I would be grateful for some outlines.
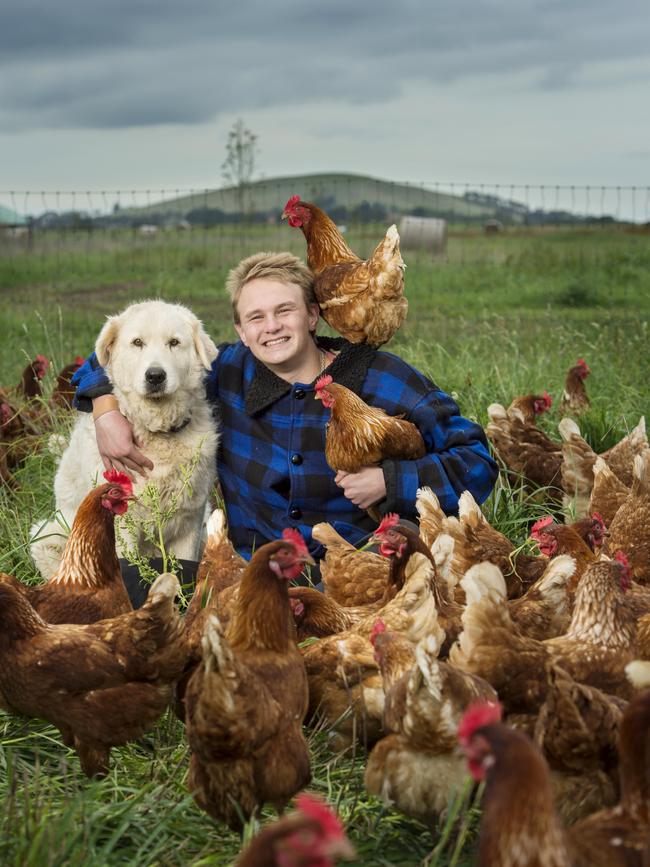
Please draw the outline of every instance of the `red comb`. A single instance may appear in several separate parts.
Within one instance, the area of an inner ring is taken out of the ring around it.
[[[282,538],[286,541],[291,542],[296,548],[299,554],[303,554],[308,552],[307,546],[301,533],[295,528],[287,527],[282,532]]]
[[[284,212],[292,208],[298,203],[300,202],[300,195],[292,195],[285,205]]]
[[[622,565],[627,568],[629,568],[629,561],[627,556],[622,550],[618,550],[615,555],[615,560]]]
[[[370,640],[374,648],[377,636],[381,634],[386,632],[387,629],[384,621],[380,618],[375,621],[370,636]]]
[[[48,359],[42,354],[38,354],[35,358],[32,367],[34,372],[39,379],[43,378],[48,368],[50,363]]]
[[[597,512],[593,512],[591,515],[591,520],[601,526],[602,530],[606,530],[606,525],[604,520],[602,516]]]
[[[103,475],[107,482],[118,485],[128,490],[129,495],[132,491],[132,481],[126,474],[118,471],[114,468],[113,468],[104,472]]]
[[[458,728],[458,739],[461,744],[467,744],[476,730],[488,725],[500,722],[502,717],[502,706],[499,702],[480,701],[470,705],[463,715]]]
[[[345,829],[342,822],[325,801],[314,795],[306,792],[301,792],[296,799],[296,807],[299,812],[306,816],[315,820],[321,827],[324,833],[330,837],[341,837],[345,836]]]
[[[546,390],[539,396],[534,400],[534,412],[537,414],[541,414],[547,411],[551,408],[552,404],[552,398]]]
[[[389,529],[390,529],[398,525],[400,521],[400,516],[396,513],[389,513],[384,516],[375,532],[374,536],[380,536]]]
[[[553,517],[549,515],[539,520],[535,523],[531,529],[530,534],[531,537],[537,539],[541,531],[553,524]]]
[[[329,385],[333,382],[332,376],[328,374],[325,374],[318,379],[315,385],[315,390],[318,392]]]
[[[74,360],[74,364],[78,367],[80,367],[84,364],[85,360],[84,358],[80,356],[76,356]]]
[[[623,551],[620,550],[615,553],[615,560],[623,567],[620,582],[620,588],[624,593],[630,589],[632,581],[632,576],[628,558]]]

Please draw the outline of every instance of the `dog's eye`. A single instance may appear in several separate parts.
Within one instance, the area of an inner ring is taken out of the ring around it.
[[[132,345],[138,347],[142,347],[143,343],[142,339],[138,338],[136,338],[132,340]]]
[[[169,346],[172,347],[178,346],[180,344],[180,340],[179,340],[175,338],[171,338],[169,342]]]

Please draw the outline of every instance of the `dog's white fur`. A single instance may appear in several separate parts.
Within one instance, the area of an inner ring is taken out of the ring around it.
[[[109,318],[99,335],[94,351],[110,379],[121,411],[132,424],[136,440],[140,442],[142,451],[156,465],[145,480],[139,474],[134,480],[134,495],[138,495],[149,480],[157,486],[163,508],[169,505],[172,497],[178,497],[175,513],[163,528],[166,549],[182,559],[197,559],[206,504],[216,477],[217,430],[206,396],[202,379],[217,354],[215,345],[196,316],[184,306],[153,300],[132,304],[118,315]],[[82,499],[95,485],[103,482],[104,467],[97,447],[93,420],[90,414],[80,414],[58,468],[54,483],[56,508],[70,527]],[[31,554],[41,574],[48,579],[58,567],[65,542],[59,520],[32,527]],[[145,376],[154,367],[167,374],[164,383],[155,394]],[[144,556],[160,556],[160,552],[144,540],[141,535],[133,541]],[[198,459],[189,485],[184,486],[180,467],[189,465],[197,454]],[[169,432],[189,418],[189,424],[176,432]],[[137,515],[137,501],[128,508]],[[118,556],[123,554],[118,540]]]

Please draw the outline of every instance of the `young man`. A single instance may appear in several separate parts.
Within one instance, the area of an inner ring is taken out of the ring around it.
[[[237,550],[247,558],[263,543],[278,537],[285,526],[295,526],[304,536],[316,561],[324,554],[323,548],[311,539],[311,526],[323,521],[329,522],[354,545],[376,528],[365,510],[374,504],[381,513],[393,512],[414,520],[417,487],[431,486],[447,513],[457,512],[458,496],[467,488],[480,503],[491,491],[499,469],[489,455],[483,428],[460,416],[457,404],[426,377],[397,356],[338,338],[316,337],[319,310],[314,298],[311,271],[291,253],[260,253],[246,259],[230,272],[226,285],[232,300],[235,328],[241,340],[233,344],[223,344],[206,380],[207,395],[218,409],[221,441],[216,464],[226,508],[230,537]],[[385,460],[380,467],[366,467],[356,474],[333,473],[324,456],[325,429],[330,413],[314,396],[314,381],[325,372],[361,396],[370,405],[384,408],[391,415],[402,414],[422,431],[428,454],[416,461]],[[106,377],[92,355],[72,380],[78,384],[75,406],[90,411],[92,400],[99,449],[105,465],[140,473],[153,466],[135,443],[129,423],[118,412]]]

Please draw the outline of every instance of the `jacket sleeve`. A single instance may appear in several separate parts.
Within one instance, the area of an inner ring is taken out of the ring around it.
[[[459,495],[468,489],[480,504],[489,496],[498,475],[498,466],[490,455],[484,431],[479,425],[461,416],[457,405],[451,397],[438,389],[434,389],[420,399],[406,417],[420,429],[428,452],[424,457],[413,461],[386,460],[382,462],[387,491],[386,499],[378,505],[381,512],[396,512],[404,517],[415,513],[415,499],[419,487],[430,486],[439,499],[442,509],[448,514],[457,514]]]
[[[81,412],[92,412],[92,399],[103,395],[112,393],[113,389],[104,369],[99,363],[94,352],[93,352],[71,378],[71,383],[77,387],[73,400],[73,406]]]

